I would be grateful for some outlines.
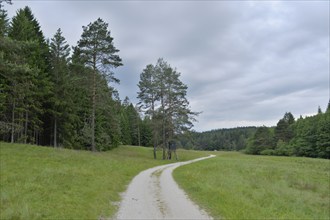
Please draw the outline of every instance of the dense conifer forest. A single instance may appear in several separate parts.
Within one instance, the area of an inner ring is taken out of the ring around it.
[[[83,27],[81,37],[76,46],[71,47],[66,41],[60,27],[50,40],[46,40],[38,22],[29,7],[19,9],[14,17],[10,20],[1,4],[0,19],[0,117],[0,140],[13,143],[25,143],[49,146],[98,151],[108,150],[122,144],[127,145],[154,146],[155,150],[160,146],[163,150],[163,160],[166,156],[167,143],[174,140],[181,133],[190,130],[195,117],[199,113],[192,112],[186,99],[187,87],[180,79],[180,73],[163,59],[159,59],[156,65],[149,64],[141,74],[141,79],[138,86],[140,90],[137,94],[140,102],[134,106],[127,96],[122,102],[114,85],[120,83],[115,74],[116,68],[122,66],[123,62],[119,55],[120,51],[115,46],[107,23],[100,18]]]

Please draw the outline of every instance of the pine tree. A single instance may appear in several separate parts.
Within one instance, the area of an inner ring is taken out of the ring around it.
[[[98,75],[102,75],[107,81],[120,82],[116,77],[115,79],[112,69],[122,65],[120,56],[116,55],[119,51],[114,47],[113,43],[113,39],[110,35],[110,33],[108,30],[108,24],[99,18],[95,22],[91,23],[86,27],[83,27],[83,32],[80,40],[78,43],[78,47],[82,62],[88,67],[90,67],[93,71],[91,90],[92,103],[91,104],[92,108],[91,121],[91,145],[92,151],[96,151],[95,144],[95,125],[96,115],[97,86],[97,81]]]
[[[157,156],[156,154],[158,134],[156,127],[157,127],[158,122],[156,119],[155,105],[158,100],[157,89],[156,72],[155,68],[152,64],[148,64],[145,68],[140,75],[140,80],[138,84],[139,89],[138,96],[137,98],[141,101],[138,104],[140,109],[141,108],[151,119],[152,132],[153,146],[154,149],[153,154],[155,160]]]
[[[148,65],[143,71],[140,77],[140,81],[138,85],[140,89],[138,96],[140,100],[140,108],[150,115],[153,123],[154,136],[154,157],[155,159],[156,147],[156,141],[160,135],[162,141],[163,155],[164,160],[166,157],[166,150],[168,146],[168,142],[174,140],[176,136],[185,131],[191,129],[194,120],[198,113],[190,111],[189,103],[186,98],[187,86],[180,81],[180,74],[162,59],[158,59],[156,66]],[[170,158],[171,150],[168,154]],[[160,123],[162,127],[158,127]]]

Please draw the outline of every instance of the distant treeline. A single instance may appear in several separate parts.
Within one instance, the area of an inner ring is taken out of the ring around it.
[[[239,128],[221,129],[214,130],[203,132],[193,132],[190,134],[190,138],[181,138],[181,144],[183,148],[199,150],[212,150],[210,151],[216,150],[237,151],[247,148],[248,138],[254,135],[254,134],[257,129],[256,127],[237,127]]]
[[[249,138],[248,144],[245,152],[249,154],[274,155],[285,156],[293,156],[316,157],[330,159],[330,102],[325,113],[322,113],[320,107],[317,115],[307,117],[303,118],[301,117],[296,121],[291,113],[285,113],[284,117],[278,121],[277,125],[273,128],[261,127],[258,128],[253,136]]]
[[[319,107],[317,115],[306,117],[304,118],[300,116],[300,118],[296,120],[290,112],[285,113],[283,118],[279,120],[275,127],[243,127],[227,129],[221,129],[204,132],[193,132],[181,138],[180,143],[183,148],[201,150],[216,150],[243,151],[248,154],[263,155],[293,156],[316,157],[330,159],[330,116],[329,103],[328,108],[324,114]]]

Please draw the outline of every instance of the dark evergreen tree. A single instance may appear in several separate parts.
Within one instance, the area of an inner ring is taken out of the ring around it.
[[[295,120],[293,116],[290,112],[287,112],[282,119],[280,119],[275,128],[275,140],[277,144],[277,141],[281,140],[287,143],[293,138],[292,124],[293,124]]]
[[[48,110],[47,105],[47,101],[49,97],[51,84],[47,74],[48,66],[48,48],[38,23],[31,12],[30,8],[26,7],[23,9],[18,10],[17,14],[13,17],[10,29],[8,35],[12,41],[16,41],[17,46],[21,45],[19,48],[20,65],[25,65],[24,69],[29,71],[20,71],[14,76],[10,76],[11,90],[11,96],[10,100],[11,106],[12,123],[16,130],[12,129],[11,141],[17,141],[26,143],[28,142],[40,144],[48,144],[39,138],[43,131],[43,126],[45,122],[44,113]]]
[[[273,135],[272,134],[269,128],[268,128],[264,126],[263,127],[259,127],[256,131],[252,139],[247,148],[246,152],[252,154],[261,154],[266,150],[270,150],[274,149]]]
[[[65,127],[64,123],[66,123],[69,121],[67,107],[69,104],[69,100],[66,98],[70,96],[69,95],[70,80],[68,64],[69,61],[70,49],[69,45],[66,43],[65,39],[62,35],[61,29],[58,29],[56,33],[52,39],[51,38],[50,49],[51,78],[54,85],[52,91],[53,96],[51,100],[52,106],[51,112],[53,117],[53,144],[56,148],[58,144],[63,145],[65,134],[68,133],[64,131]],[[60,136],[62,140],[58,140],[58,136]]]
[[[330,113],[328,110],[327,112],[319,116],[319,115],[316,117],[320,117],[318,125],[317,136],[317,144],[316,142],[317,147],[318,157],[330,159],[330,117]]]
[[[7,11],[3,9],[2,10],[2,6],[0,2],[0,37],[3,37],[7,36],[9,27],[9,20],[7,16]]]

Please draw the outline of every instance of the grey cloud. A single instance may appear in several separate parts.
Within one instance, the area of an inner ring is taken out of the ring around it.
[[[136,102],[137,85],[141,71],[147,64],[156,62],[159,57],[163,57],[182,74],[182,81],[188,85],[188,98],[194,111],[203,111],[196,126],[197,131],[217,128],[253,125],[275,125],[286,111],[291,111],[296,117],[316,112],[318,104],[324,109],[329,99],[329,1],[323,1],[209,1],[132,1],[68,1],[42,2],[14,2],[14,7],[25,3],[32,6],[32,10],[40,22],[47,37],[51,37],[58,27],[61,27],[69,43],[73,45],[79,40],[82,31],[81,26],[101,17],[108,23],[116,44],[125,65],[116,70],[117,77],[121,79],[121,85],[116,85],[122,98],[129,96],[132,102]]]

